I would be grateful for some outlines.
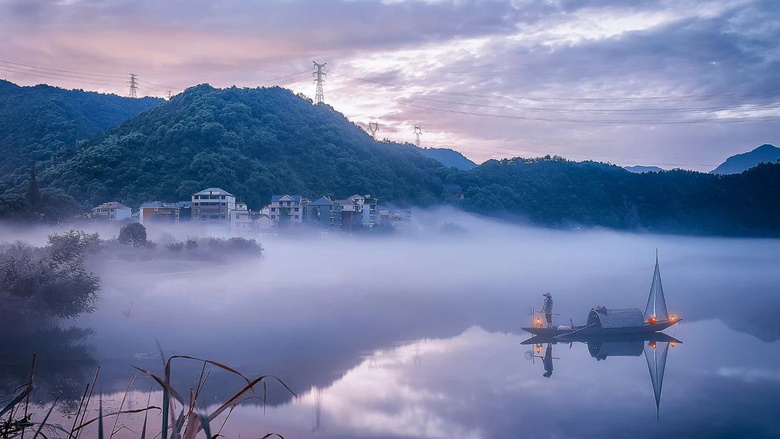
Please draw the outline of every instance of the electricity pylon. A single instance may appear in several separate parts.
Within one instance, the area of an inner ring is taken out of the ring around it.
[[[316,71],[312,73],[315,78],[314,82],[316,83],[315,104],[324,104],[324,98],[323,83],[325,82],[324,77],[326,74],[324,70],[327,63],[320,64],[313,60],[314,67]]]
[[[130,77],[129,86],[130,91],[129,92],[129,97],[134,98],[138,97],[137,96],[137,90],[138,86],[137,81],[137,75],[132,73],[129,73]]]
[[[414,125],[414,132],[416,136],[416,140],[415,144],[419,149],[420,147],[420,136],[422,135],[422,131],[421,126],[416,125],[415,127]]]
[[[375,135],[378,130],[378,123],[376,122],[369,122],[368,126],[368,130],[372,138],[376,139]]]

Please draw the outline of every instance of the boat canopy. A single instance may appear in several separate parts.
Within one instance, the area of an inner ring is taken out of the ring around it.
[[[595,341],[590,341],[587,343],[590,355],[598,360],[606,360],[607,357],[612,356],[639,356],[643,354],[644,350],[644,340],[620,341],[609,341],[597,340]]]
[[[592,308],[588,316],[587,325],[596,328],[610,329],[613,328],[639,327],[644,326],[644,320],[642,311],[636,308],[620,309],[608,309],[605,307],[600,306]]]

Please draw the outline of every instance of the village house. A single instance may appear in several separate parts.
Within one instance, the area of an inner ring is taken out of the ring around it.
[[[371,227],[377,223],[377,212],[378,200],[368,195],[363,196],[356,194],[348,198],[351,200],[358,206],[358,211],[360,214],[360,221],[362,225]]]
[[[371,227],[377,223],[377,206],[378,200],[367,195],[366,196],[356,194],[346,199],[336,200],[332,201],[337,207],[337,212],[340,213],[341,221],[340,219],[341,227],[345,229],[351,229],[355,223],[363,226]]]
[[[206,225],[222,227],[228,228],[230,224],[230,212],[236,209],[236,197],[220,188],[208,188],[192,195],[192,221],[202,223]]]
[[[306,223],[312,227],[327,228],[327,229],[341,227],[341,210],[339,205],[326,196],[323,196],[308,205],[306,209]]]
[[[252,232],[254,228],[254,216],[252,212],[248,210],[247,206],[244,202],[236,203],[236,209],[229,212],[230,220],[230,231],[243,234],[248,234]]]
[[[256,230],[261,233],[269,232],[270,231],[278,226],[278,224],[275,220],[271,219],[270,215],[267,209],[262,209],[257,215],[254,221],[254,225]]]
[[[273,195],[270,204],[266,206],[269,210],[269,215],[272,220],[276,221],[279,226],[297,224],[301,224],[304,220],[306,207],[312,202],[300,195],[286,195]]]
[[[119,202],[106,202],[92,209],[92,217],[99,220],[118,221],[129,219],[132,213],[132,209],[129,207]]]
[[[138,220],[141,225],[148,225],[152,223],[167,224],[177,224],[191,220],[192,203],[189,201],[182,201],[175,203],[165,203],[157,201],[143,203],[140,207]]]

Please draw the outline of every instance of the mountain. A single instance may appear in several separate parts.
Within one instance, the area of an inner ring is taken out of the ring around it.
[[[422,155],[436,160],[448,167],[455,168],[462,171],[466,171],[472,169],[477,166],[476,164],[458,152],[451,149],[443,148],[420,148],[419,151]]]
[[[749,152],[735,155],[728,158],[720,165],[710,172],[713,174],[738,174],[761,163],[772,163],[777,162],[780,158],[780,149],[770,144],[764,144]]]
[[[465,191],[465,199],[457,201],[458,205],[468,211],[491,216],[525,221],[537,225],[567,228],[582,226],[666,233],[742,236],[780,236],[780,183],[780,164],[762,164],[739,175],[715,175],[683,170],[636,174],[613,165],[591,162],[571,162],[559,157],[546,158],[490,160],[470,171],[452,174],[446,183],[459,185]]]
[[[661,172],[665,171],[661,168],[654,166],[644,166],[639,165],[635,166],[630,166],[624,167],[624,169],[630,172],[636,173],[655,172]]]
[[[72,218],[72,214],[106,201],[119,201],[134,207],[148,200],[179,201],[204,188],[217,186],[232,192],[254,209],[266,205],[274,193],[300,194],[311,198],[323,195],[342,197],[355,193],[370,194],[383,202],[416,207],[450,203],[470,212],[548,227],[569,228],[583,226],[651,232],[741,236],[780,236],[780,164],[761,164],[737,175],[718,175],[679,170],[635,174],[613,165],[594,162],[572,162],[559,157],[494,159],[463,172],[426,157],[413,145],[377,141],[328,105],[314,105],[310,100],[280,88],[238,89],[215,89],[205,84],[188,89],[168,102],[160,103],[87,141],[76,141],[52,154],[43,143],[29,148],[30,153],[50,154],[51,159],[39,162],[36,185],[26,167],[0,199],[0,217],[55,222]],[[46,120],[38,122],[51,138],[74,138],[68,133],[94,131],[106,126],[81,118],[71,118],[70,123],[47,125]],[[457,184],[466,196],[460,200],[444,188]],[[9,113],[9,117],[30,125],[33,114],[20,115]],[[30,108],[29,104],[20,101],[16,108]],[[101,94],[96,100],[117,98]],[[66,98],[61,107],[73,108]]]
[[[309,100],[278,87],[251,89],[215,89],[208,85],[200,85],[188,89],[168,102],[154,107],[80,147],[65,159],[40,172],[40,184],[62,189],[88,206],[115,199],[133,207],[150,200],[173,201],[188,199],[191,194],[206,187],[220,187],[234,194],[254,209],[269,203],[272,194],[287,193],[315,197],[326,195],[342,197],[356,193],[369,194],[383,201],[404,205],[430,205],[440,200],[444,191],[442,178],[452,171],[434,160],[423,156],[415,147],[387,142],[376,142],[360,128],[327,105],[315,105]]]
[[[124,121],[133,118],[143,111],[161,103],[162,99],[150,98],[133,99],[79,90],[66,90],[45,85],[39,85],[32,87],[21,87],[4,80],[0,80],[0,174],[5,175],[22,166],[26,169],[22,172],[26,175],[28,165],[48,161],[55,155],[63,151],[74,147],[77,141],[91,138]]]

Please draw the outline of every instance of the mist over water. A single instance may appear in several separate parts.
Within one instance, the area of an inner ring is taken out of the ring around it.
[[[101,366],[104,392],[122,392],[134,365],[159,371],[158,341],[166,355],[183,354],[223,361],[249,376],[275,374],[301,396],[295,400],[279,386],[269,386],[269,410],[251,404],[236,410],[226,427],[231,435],[276,431],[288,437],[515,437],[610,436],[648,436],[663,433],[691,434],[705,419],[718,418],[709,432],[716,433],[743,426],[736,436],[749,431],[760,437],[780,429],[767,408],[780,403],[780,323],[775,315],[780,308],[779,240],[706,238],[623,233],[601,230],[556,231],[512,225],[446,210],[415,213],[416,221],[402,234],[378,237],[310,234],[259,239],[265,249],[264,259],[240,256],[229,261],[93,260],[90,267],[101,276],[103,289],[95,312],[66,323],[92,329],[93,357]],[[555,372],[546,379],[540,360],[526,360],[523,327],[532,324],[527,307],[541,308],[544,291],[555,299],[556,324],[583,324],[591,306],[645,309],[657,248],[668,309],[684,321],[665,332],[684,341],[670,351],[658,422],[645,360],[631,356],[596,362],[584,344],[554,345]],[[217,401],[241,386],[234,379],[215,372],[207,398]],[[174,380],[186,389],[188,380],[196,379],[200,365],[174,365]],[[193,230],[150,230],[150,239],[159,241],[166,232],[181,240]],[[727,392],[739,405],[711,400],[717,391]],[[138,379],[139,399],[154,385],[147,379]],[[25,232],[24,238],[33,240],[51,231]],[[3,233],[3,241],[19,240],[17,233]]]

